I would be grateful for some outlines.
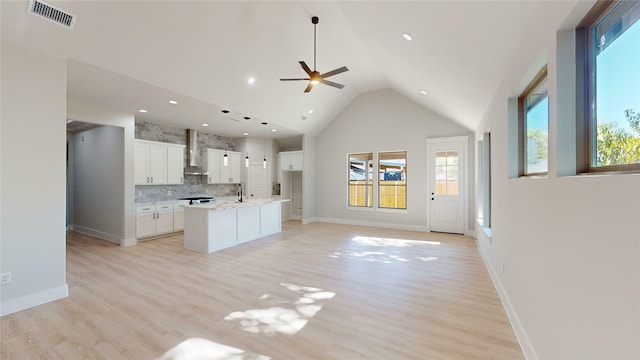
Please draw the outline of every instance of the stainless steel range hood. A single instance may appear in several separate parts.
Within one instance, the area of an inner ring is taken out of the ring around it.
[[[184,175],[208,175],[208,173],[201,168],[197,160],[199,156],[197,145],[197,131],[193,129],[187,129],[187,165],[184,169]]]

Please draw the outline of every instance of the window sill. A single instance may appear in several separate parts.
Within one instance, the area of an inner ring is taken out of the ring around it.
[[[365,207],[351,206],[347,206],[346,209],[348,210],[357,211],[361,211],[370,212],[374,211],[374,208],[372,207]]]
[[[405,214],[408,213],[407,209],[401,209],[383,208],[376,208],[376,211],[380,212],[391,213],[401,213]]]
[[[478,226],[478,228],[482,230],[487,238],[491,240],[492,238],[492,231],[490,227],[487,227],[483,226],[483,220],[482,218],[478,218],[476,219]]]

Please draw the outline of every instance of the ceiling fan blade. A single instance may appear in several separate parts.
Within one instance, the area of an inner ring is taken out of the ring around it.
[[[304,91],[305,93],[310,92],[310,91],[313,87],[313,84],[309,83],[307,87],[306,87]]]
[[[326,80],[322,79],[318,81],[320,82],[320,83],[334,87],[341,89],[344,88],[345,85],[333,82]]]
[[[349,70],[346,66],[343,66],[343,67],[336,69],[320,75],[321,78],[324,78],[332,76],[345,72]]]
[[[304,71],[310,76],[311,76],[312,72],[311,70],[304,61],[299,61],[300,64]]]
[[[307,81],[311,79],[307,78],[283,78],[285,79],[280,79],[280,81],[294,81],[303,80],[307,80]]]

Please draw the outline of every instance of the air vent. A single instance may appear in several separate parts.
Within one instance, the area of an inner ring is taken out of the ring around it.
[[[72,30],[76,20],[75,16],[65,12],[60,9],[48,4],[38,0],[28,0],[28,7],[27,11],[30,13],[44,18]]]

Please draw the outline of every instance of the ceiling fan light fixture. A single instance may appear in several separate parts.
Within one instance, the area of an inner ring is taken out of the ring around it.
[[[308,76],[308,78],[281,78],[280,81],[301,81],[299,80],[309,81],[309,83],[305,89],[304,93],[310,92],[314,85],[320,84],[320,83],[340,89],[344,88],[344,85],[334,82],[326,80],[326,78],[348,71],[349,69],[345,66],[321,74],[320,72],[316,70],[316,26],[320,20],[317,16],[313,16],[311,20],[314,27],[314,38],[313,47],[314,51],[313,70],[303,61],[298,61],[302,68]]]

